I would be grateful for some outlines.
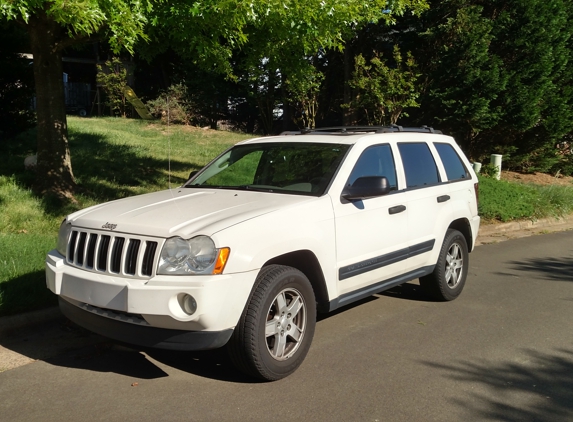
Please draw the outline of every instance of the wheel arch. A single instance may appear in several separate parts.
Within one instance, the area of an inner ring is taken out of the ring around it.
[[[298,250],[281,255],[268,260],[263,266],[263,268],[270,265],[283,265],[295,268],[302,272],[307,277],[311,284],[315,294],[315,298],[317,302],[317,310],[320,312],[328,311],[329,298],[325,278],[320,264],[315,254],[309,250]]]
[[[468,248],[468,252],[471,252],[473,249],[473,245],[474,245],[471,227],[470,222],[465,218],[460,218],[455,220],[449,225],[448,229],[454,229],[460,232],[464,237],[466,241]]]

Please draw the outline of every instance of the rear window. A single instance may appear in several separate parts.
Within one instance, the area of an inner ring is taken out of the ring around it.
[[[412,188],[438,184],[440,181],[438,170],[431,151],[426,143],[399,143],[398,146],[404,167],[406,178],[407,187]]]
[[[469,178],[468,172],[461,159],[455,150],[450,144],[442,143],[433,143],[441,159],[446,171],[447,176],[449,181],[456,180],[465,179]]]

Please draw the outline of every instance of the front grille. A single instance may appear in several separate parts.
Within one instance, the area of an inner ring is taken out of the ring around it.
[[[67,262],[74,266],[95,272],[135,277],[152,277],[158,244],[157,240],[139,237],[126,236],[122,234],[113,235],[108,232],[100,233],[87,230],[73,230],[70,236],[67,252]]]

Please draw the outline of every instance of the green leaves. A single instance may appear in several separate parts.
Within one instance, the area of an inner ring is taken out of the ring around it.
[[[555,148],[556,141],[573,130],[573,75],[571,42],[573,14],[573,4],[564,0],[545,1],[541,0],[495,0],[488,2],[471,0],[432,1],[431,8],[419,17],[407,17],[398,24],[404,29],[392,36],[394,42],[412,51],[420,68],[421,108],[416,114],[416,124],[430,124],[456,137],[468,155],[477,160],[492,153],[513,152],[509,165],[518,170],[548,170],[554,163],[562,161]]]
[[[301,128],[315,128],[315,123],[318,105],[318,99],[324,76],[313,64],[310,60],[304,60],[296,70],[290,73],[286,82],[286,87],[289,93],[289,99],[292,105],[296,108],[298,113],[295,122],[300,123]]]
[[[346,106],[355,111],[364,110],[369,124],[379,125],[396,124],[401,114],[407,115],[403,109],[410,107],[420,107],[416,100],[419,94],[416,82],[420,75],[417,71],[416,65],[411,53],[407,52],[406,61],[402,56],[399,47],[395,45],[393,53],[393,66],[388,66],[386,61],[376,51],[369,64],[361,54],[356,57],[353,78],[349,82],[350,87],[356,91],[356,98]]]
[[[147,15],[152,9],[152,2],[145,0],[135,0],[131,1],[119,0],[29,0],[0,0],[0,15],[9,20],[15,19],[27,24],[31,15],[35,15],[39,18],[55,22],[61,26],[64,30],[65,37],[63,45],[68,45],[75,40],[80,41],[99,32],[104,31],[114,51],[118,52],[123,48],[132,51],[137,38],[146,38],[144,28],[147,23]]]
[[[108,105],[113,114],[125,117],[126,115],[126,103],[125,90],[127,86],[127,71],[121,60],[115,57],[105,62],[105,70],[99,63],[97,66],[97,72],[96,79],[99,85],[101,85],[107,97],[106,105]]]
[[[360,27],[373,22],[384,21],[390,22],[408,8],[416,14],[427,8],[427,0],[364,1],[354,0],[236,0],[217,0],[191,3],[181,0],[159,3],[149,18],[152,25],[149,31],[150,38],[161,45],[155,45],[155,51],[163,51],[167,42],[178,51],[195,62],[229,72],[228,60],[239,48],[253,64],[264,57],[279,62],[289,62],[289,52],[296,52],[297,57],[314,55],[320,49],[341,49],[347,37]]]

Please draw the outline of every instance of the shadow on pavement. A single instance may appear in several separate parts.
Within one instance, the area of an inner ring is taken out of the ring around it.
[[[113,343],[106,341],[77,350],[52,358],[46,360],[46,362],[53,365],[90,371],[109,373],[115,373],[134,378],[148,380],[166,377],[169,375],[156,365],[148,360],[146,356],[138,351],[124,348]]]
[[[103,342],[103,338],[79,327],[61,316],[30,328],[20,330],[15,334],[4,336],[0,339],[0,369],[11,369],[36,360],[45,360],[68,351]]]
[[[201,377],[235,383],[254,383],[258,381],[247,377],[235,370],[224,348],[209,351],[189,352],[134,348],[109,341],[83,348],[57,357],[45,360],[48,364],[70,368],[75,368],[90,371],[115,373],[134,378],[148,380],[168,377],[171,368]]]
[[[14,336],[0,339],[0,371],[13,369],[40,359],[52,365],[89,371],[116,373],[130,377],[148,380],[168,377],[171,368],[202,377],[229,382],[244,383],[258,382],[238,372],[231,363],[225,348],[207,351],[193,352],[186,352],[138,348],[131,345],[124,345],[110,340],[82,328],[63,317],[60,319],[40,325]]]
[[[375,294],[344,306],[328,313],[319,313],[317,316],[317,322],[322,321],[354,308],[362,305],[366,303],[374,301],[383,296],[394,298],[414,301],[435,302],[435,300],[425,294],[419,285],[409,282]]]
[[[517,271],[527,271],[529,276],[533,273],[538,275],[539,277],[558,281],[564,281],[573,282],[573,258],[550,258],[542,257],[540,258],[532,258],[521,261],[513,261],[509,262],[513,269]]]
[[[251,384],[265,382],[244,375],[234,367],[228,355],[225,347],[213,350],[193,352],[182,352],[162,350],[148,350],[147,353],[150,357],[164,364],[185,372],[206,378],[235,383]]]
[[[448,365],[442,365],[427,361],[422,363],[433,368],[437,368],[443,373],[443,377],[448,378],[455,382],[482,386],[485,392],[473,392],[469,394],[461,394],[450,400],[478,420],[525,421],[550,421],[571,420],[573,408],[573,350],[558,349],[552,355],[532,350],[524,350],[526,357],[518,362],[505,362],[492,364],[486,361],[459,362]],[[527,401],[511,401],[518,397],[527,397]]]
[[[419,284],[415,284],[410,282],[392,288],[379,294],[383,296],[413,301],[432,302],[436,302],[436,300],[425,294],[423,290]]]

